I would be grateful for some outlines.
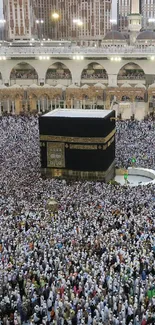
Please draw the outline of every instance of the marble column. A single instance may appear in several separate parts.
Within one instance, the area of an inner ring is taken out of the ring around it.
[[[38,113],[40,114],[41,113],[40,108],[40,100],[38,98]]]
[[[117,87],[117,75],[115,75],[109,74],[108,77],[108,86],[111,87]]]
[[[16,102],[12,101],[12,114],[15,114],[15,103]]]
[[[45,113],[45,101],[43,97],[42,102],[43,113],[44,111]]]
[[[7,103],[7,112],[9,115],[10,111],[10,102],[8,98]]]
[[[86,105],[86,101],[87,100],[83,99],[83,109],[85,109]]]
[[[53,110],[53,106],[52,108],[53,104],[51,99],[51,110]]]
[[[133,100],[131,108],[131,115],[135,114],[135,102]]]

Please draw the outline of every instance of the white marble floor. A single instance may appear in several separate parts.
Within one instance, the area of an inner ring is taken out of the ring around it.
[[[133,186],[137,186],[141,184],[142,183],[148,182],[152,180],[153,179],[151,179],[147,177],[141,176],[129,175],[128,178],[128,183],[129,181],[128,185]],[[124,176],[122,175],[117,175],[115,178],[116,181],[122,185],[126,185],[125,184]]]

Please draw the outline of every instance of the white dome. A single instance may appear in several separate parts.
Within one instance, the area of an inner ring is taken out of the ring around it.
[[[0,89],[4,89],[9,88],[3,84],[1,84],[0,87]]]
[[[135,88],[141,88],[146,89],[145,85],[141,83],[139,83],[135,85]]]
[[[96,83],[94,86],[94,87],[99,88],[105,89],[106,87],[104,84],[100,83]]]
[[[131,85],[130,84],[126,82],[126,84],[125,82],[122,86],[121,84],[121,88],[131,88]]]
[[[81,89],[88,89],[90,87],[86,84],[82,86]]]
[[[79,88],[79,87],[74,84],[72,84],[69,86],[67,87],[70,88],[74,89]]]
[[[21,87],[17,84],[15,84],[10,87],[12,88],[20,88],[21,90]]]
[[[56,88],[63,89],[64,86],[60,84],[58,84],[54,87]]]
[[[43,87],[44,88],[52,88],[54,87],[48,84],[44,84]]]
[[[111,31],[107,32],[107,33],[104,38],[104,40],[118,40],[125,41],[125,37],[124,36],[121,32],[113,30],[114,31]]]
[[[155,83],[151,84],[148,88],[150,89],[151,88],[155,88]]]
[[[28,87],[30,88],[39,88],[41,87],[36,84],[33,84]]]

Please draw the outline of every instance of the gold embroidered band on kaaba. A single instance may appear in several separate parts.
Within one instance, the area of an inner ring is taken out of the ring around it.
[[[95,150],[99,149],[101,150],[105,150],[114,142],[115,138],[114,136],[105,144],[93,145],[87,144],[89,145],[85,144],[67,144],[66,143],[65,148],[69,149],[80,150]]]
[[[64,142],[75,143],[91,143],[89,144],[96,143],[105,143],[111,139],[114,135],[116,131],[116,129],[114,129],[105,137],[74,137],[64,136],[46,135],[40,135],[40,140],[43,141],[61,142],[66,143]]]

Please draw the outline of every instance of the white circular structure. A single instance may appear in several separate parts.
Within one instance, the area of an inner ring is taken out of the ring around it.
[[[117,174],[114,180],[122,185],[126,185],[124,184],[131,186],[140,186],[138,185],[144,186],[150,184],[155,184],[155,170],[143,168],[135,168],[129,167],[128,170],[128,178],[126,183],[124,179],[124,174]]]

